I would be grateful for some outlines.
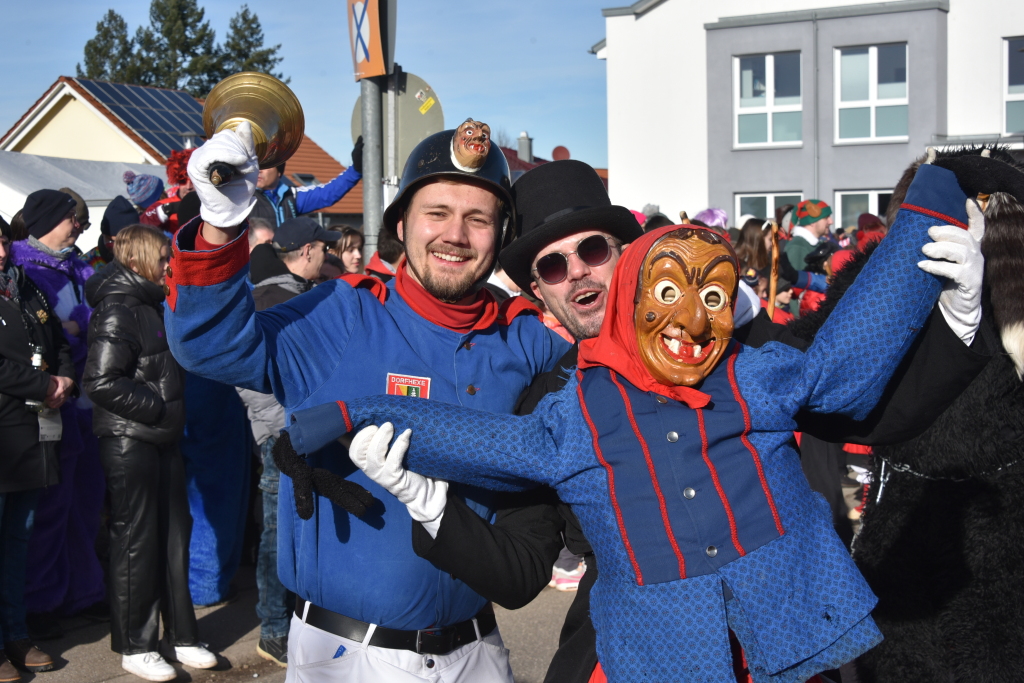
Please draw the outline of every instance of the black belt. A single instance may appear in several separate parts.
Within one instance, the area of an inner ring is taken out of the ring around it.
[[[402,649],[424,654],[443,655],[477,639],[477,631],[471,619],[455,625],[441,628],[405,631],[377,626],[367,645],[391,649]],[[350,618],[310,603],[296,595],[296,615],[301,619],[305,616],[304,622],[316,628],[344,638],[362,643],[371,624]],[[475,619],[481,638],[490,634],[497,626],[495,616],[491,613],[479,613]]]

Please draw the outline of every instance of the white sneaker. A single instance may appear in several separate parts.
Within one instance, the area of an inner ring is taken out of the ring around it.
[[[175,646],[175,656],[180,663],[186,666],[199,669],[210,669],[217,665],[217,657],[205,647],[203,643],[198,645],[185,647]]]
[[[124,654],[122,658],[122,668],[130,673],[150,681],[171,681],[177,677],[177,672],[157,651],[131,655]]]

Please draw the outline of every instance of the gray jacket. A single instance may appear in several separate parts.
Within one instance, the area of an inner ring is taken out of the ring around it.
[[[253,296],[255,308],[260,311],[288,300],[310,289],[313,283],[291,273],[270,245],[257,245],[250,255],[250,278],[254,285]],[[271,436],[276,438],[285,425],[285,412],[283,406],[270,394],[264,394],[251,390],[236,388],[247,410],[256,444],[262,446]]]

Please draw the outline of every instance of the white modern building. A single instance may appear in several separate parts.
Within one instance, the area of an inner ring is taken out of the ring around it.
[[[725,208],[733,220],[741,214],[772,215],[776,207],[805,198],[821,198],[836,207],[836,225],[849,225],[863,211],[883,214],[892,188],[907,165],[931,146],[1000,141],[1017,150],[1024,149],[1024,2],[1013,0],[901,0],[860,4],[849,0],[720,0],[710,3],[693,0],[640,0],[629,6],[605,9],[606,37],[590,49],[607,67],[609,186],[613,202],[635,209],[654,202],[670,217],[684,209],[691,215],[709,205]]]

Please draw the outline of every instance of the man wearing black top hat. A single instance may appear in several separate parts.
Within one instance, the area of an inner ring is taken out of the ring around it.
[[[488,524],[456,497],[449,496],[443,512],[430,531],[422,524],[413,524],[413,546],[417,554],[469,585],[478,593],[511,610],[529,603],[549,583],[552,565],[564,543],[571,552],[586,557],[586,570],[562,628],[559,645],[545,679],[546,683],[587,683],[597,666],[596,635],[589,617],[589,595],[598,575],[595,557],[572,511],[548,489],[506,499],[493,524]],[[627,209],[612,205],[603,184],[593,169],[576,160],[547,163],[523,175],[512,188],[517,218],[517,239],[501,251],[500,262],[508,274],[524,291],[534,292],[578,340],[597,336],[603,321],[612,274],[624,247],[644,233]],[[937,311],[869,420],[861,424],[829,417],[803,415],[804,430],[829,440],[868,443],[890,442],[925,429],[939,412],[972,380],[991,356],[992,347],[980,339],[969,349],[951,330]],[[737,311],[736,338],[755,347],[774,339],[802,349],[808,344],[769,320],[765,311]],[[546,394],[561,390],[578,358],[575,344],[550,372],[540,374],[518,400],[516,414],[531,413]],[[934,373],[935,366],[942,366],[945,373]]]

